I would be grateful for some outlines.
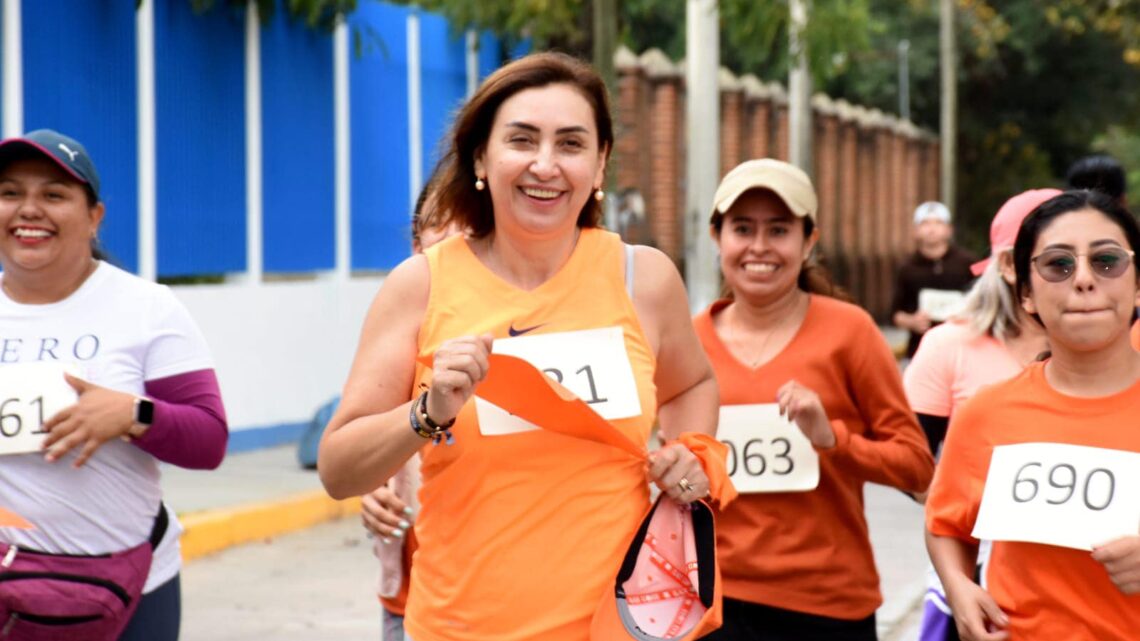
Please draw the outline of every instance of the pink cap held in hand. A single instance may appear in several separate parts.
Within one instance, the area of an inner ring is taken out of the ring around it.
[[[1041,204],[1062,193],[1059,189],[1047,188],[1025,191],[1007,200],[998,211],[992,221],[990,231],[990,241],[991,255],[984,260],[974,263],[971,267],[971,272],[976,276],[981,275],[995,255],[999,252],[1013,247],[1021,224],[1028,215]]]

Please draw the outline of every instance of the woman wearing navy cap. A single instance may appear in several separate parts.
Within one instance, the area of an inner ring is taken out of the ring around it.
[[[161,502],[159,460],[188,468],[213,469],[224,457],[228,430],[210,355],[201,334],[189,314],[168,288],[139,278],[104,261],[96,251],[97,232],[105,214],[96,168],[81,143],[54,131],[40,130],[0,143],[0,397],[0,505],[25,517],[32,529],[0,528],[0,597],[0,629],[12,639],[176,640],[180,621],[180,525]]]

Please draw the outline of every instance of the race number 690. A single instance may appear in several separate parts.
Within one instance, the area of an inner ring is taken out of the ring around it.
[[[1111,505],[1116,489],[1116,478],[1112,471],[1104,468],[1094,468],[1082,477],[1073,465],[1066,463],[1058,463],[1050,468],[1043,480],[1051,488],[1060,492],[1047,490],[1043,500],[1050,505],[1063,505],[1075,496],[1079,485],[1084,506],[1094,511],[1103,511]],[[1018,503],[1027,503],[1036,499],[1041,493],[1041,474],[1045,468],[1041,462],[1032,461],[1024,464],[1019,468],[1012,486],[1012,499]]]

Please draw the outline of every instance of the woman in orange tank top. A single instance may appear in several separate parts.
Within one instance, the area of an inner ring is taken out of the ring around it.
[[[542,429],[472,395],[487,376],[491,349],[526,359],[576,393],[619,432],[644,445],[656,420],[666,439],[678,439],[685,430],[711,436],[715,429],[718,388],[689,321],[683,284],[670,259],[653,248],[627,248],[616,235],[598,229],[605,166],[614,138],[603,82],[589,66],[565,55],[547,53],[525,57],[493,73],[457,116],[440,186],[438,209],[470,235],[451,238],[400,265],[386,279],[368,315],[340,408],[328,427],[320,449],[320,476],[331,496],[346,497],[371,491],[417,451],[423,455],[423,486],[404,630],[415,641],[585,641],[594,609],[616,575],[627,546],[649,504],[647,476],[672,498],[685,504],[708,495],[710,481],[697,454],[679,442],[668,443],[651,457],[648,466],[616,449]]]

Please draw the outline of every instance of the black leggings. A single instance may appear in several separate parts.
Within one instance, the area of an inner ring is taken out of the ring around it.
[[[723,599],[724,624],[720,629],[702,638],[707,641],[877,641],[876,621],[874,613],[865,619],[849,621],[777,608],[728,598]]]
[[[177,575],[151,592],[143,595],[136,610],[126,628],[119,638],[119,641],[177,641],[179,636],[181,609],[180,575]]]

